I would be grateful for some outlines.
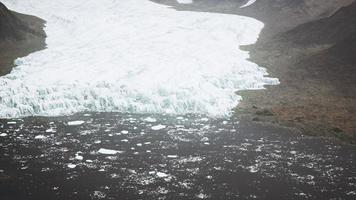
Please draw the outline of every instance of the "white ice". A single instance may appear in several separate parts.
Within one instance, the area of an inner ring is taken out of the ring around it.
[[[68,125],[71,126],[76,126],[81,125],[85,123],[85,121],[79,121],[81,120],[77,121],[72,121],[68,122]]]
[[[46,20],[47,49],[16,60],[17,67],[9,74],[0,78],[0,117],[20,117],[32,115],[44,115],[48,116],[65,115],[87,111],[110,111],[138,113],[163,113],[176,114],[197,113],[215,116],[227,116],[237,104],[241,97],[234,93],[239,90],[252,89],[262,89],[265,84],[278,84],[278,80],[266,77],[266,70],[249,61],[249,53],[239,49],[239,45],[246,45],[255,43],[263,26],[261,22],[251,18],[234,15],[200,12],[177,11],[167,6],[154,3],[148,0],[63,0],[59,1],[45,0],[4,0],[5,5],[16,11],[38,16]]]
[[[99,155],[100,154],[113,155],[121,152],[119,151],[113,150],[101,148],[101,149],[98,150]]]
[[[38,135],[34,137],[36,138],[34,139],[42,140],[46,139],[46,136],[42,135]]]
[[[158,124],[160,125],[152,126],[151,129],[154,130],[160,130],[166,128],[166,126],[164,125]]]
[[[162,178],[168,177],[169,176],[165,173],[161,172],[158,172],[156,173],[157,177]]]
[[[71,164],[71,163],[67,165],[68,167],[68,168],[72,169],[76,168],[76,165],[75,164]]]

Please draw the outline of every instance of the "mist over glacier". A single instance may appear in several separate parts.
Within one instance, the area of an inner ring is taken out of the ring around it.
[[[138,113],[163,113],[176,114],[195,113],[222,116],[229,114],[241,97],[234,93],[239,90],[254,89],[262,89],[264,85],[278,84],[278,80],[274,78],[264,77],[268,74],[264,68],[260,67],[248,60],[249,56],[248,52],[239,49],[239,45],[246,45],[255,43],[264,24],[252,18],[234,15],[180,11],[145,0],[75,0],[52,1],[48,0],[4,0],[5,5],[16,11],[38,16],[47,21],[45,30],[47,34],[47,49],[16,60],[17,67],[9,74],[0,78],[0,117],[19,117],[31,115],[44,115],[48,116],[63,115],[86,111],[112,111]]]

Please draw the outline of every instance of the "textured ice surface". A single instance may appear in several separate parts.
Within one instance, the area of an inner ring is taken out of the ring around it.
[[[112,111],[138,113],[168,113],[172,114],[199,113],[215,116],[227,115],[240,99],[235,91],[247,89],[262,89],[265,84],[279,84],[277,79],[263,77],[267,74],[266,70],[247,60],[250,53],[239,49],[239,45],[254,44],[264,24],[252,18],[234,15],[196,12],[177,11],[169,7],[146,0],[127,0],[123,1],[111,0],[63,0],[59,1],[41,0],[5,0],[4,3],[13,10],[38,16],[46,20],[47,49],[16,60],[17,67],[9,74],[0,78],[0,117],[19,117],[31,115],[64,115],[86,111]]]

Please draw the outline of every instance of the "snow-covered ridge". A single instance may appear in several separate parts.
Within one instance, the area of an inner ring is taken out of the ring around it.
[[[166,6],[153,3],[147,0],[63,0],[59,1],[43,0],[4,0],[5,5],[16,11],[39,16],[47,21],[46,29],[48,49],[38,52],[17,60],[18,66],[9,74],[0,78],[0,117],[19,117],[31,115],[65,115],[83,111],[103,111],[169,113],[175,114],[190,113],[202,113],[217,116],[227,115],[241,98],[234,93],[238,90],[251,89],[262,89],[264,84],[278,84],[278,79],[263,77],[267,75],[266,70],[247,60],[249,56],[248,52],[239,49],[239,45],[254,44],[264,24],[252,18],[233,15],[177,11]]]

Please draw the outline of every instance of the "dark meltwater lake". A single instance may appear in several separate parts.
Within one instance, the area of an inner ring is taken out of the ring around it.
[[[326,139],[306,137],[287,129],[254,123],[239,122],[235,119],[214,119],[203,116],[137,115],[114,113],[92,113],[63,117],[34,117],[10,120],[0,120],[0,200],[44,200],[111,199],[115,200],[134,199],[271,199],[356,199],[356,182],[355,147],[341,144]]]

